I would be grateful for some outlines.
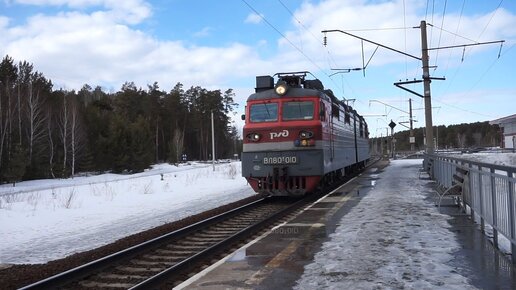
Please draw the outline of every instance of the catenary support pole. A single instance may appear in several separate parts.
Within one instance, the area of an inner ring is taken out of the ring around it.
[[[425,150],[427,154],[432,154],[434,151],[433,133],[432,114],[431,98],[430,83],[431,82],[429,70],[429,63],[428,48],[427,39],[426,22],[421,20],[420,30],[421,28],[422,54],[422,63],[423,75],[424,93],[425,113],[426,131],[425,129],[426,141],[426,146]]]
[[[413,141],[414,141],[413,122],[412,105],[412,99],[409,98],[409,113],[410,135],[409,133],[410,138],[409,143],[410,141],[410,150],[413,151],[415,150],[415,145]]]
[[[214,132],[214,122],[213,111],[211,111],[211,121],[212,145],[212,161],[213,171],[215,171],[215,149]]]

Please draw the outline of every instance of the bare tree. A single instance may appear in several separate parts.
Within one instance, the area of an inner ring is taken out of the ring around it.
[[[49,167],[50,173],[53,178],[55,178],[55,175],[53,170],[54,160],[54,143],[52,133],[52,120],[51,115],[52,117],[51,109],[48,110],[47,125],[47,133],[49,144]]]
[[[69,117],[67,99],[67,95],[63,93],[63,102],[62,111],[60,115],[59,126],[59,135],[62,143],[63,149],[63,168],[62,175],[66,177],[66,166],[68,161],[67,159],[68,149],[69,121]]]
[[[78,156],[82,150],[84,146],[82,131],[81,132],[82,128],[80,120],[79,110],[76,101],[72,101],[70,111],[70,133],[71,137],[70,141],[71,151],[71,175],[73,179],[75,173],[76,161]]]
[[[43,138],[45,134],[44,125],[46,118],[43,112],[43,102],[40,96],[40,90],[38,89],[34,92],[33,84],[30,81],[29,86],[27,101],[28,131],[29,162],[32,163],[34,147],[34,144],[39,141]]]

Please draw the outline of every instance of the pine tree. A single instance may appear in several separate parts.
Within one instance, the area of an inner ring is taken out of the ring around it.
[[[22,146],[22,145],[18,143],[13,146],[11,153],[11,157],[8,164],[7,169],[4,174],[4,179],[9,182],[13,183],[13,187],[17,181],[21,181],[26,170],[27,163],[27,154],[26,150]]]

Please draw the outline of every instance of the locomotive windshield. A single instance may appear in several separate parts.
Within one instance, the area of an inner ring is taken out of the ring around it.
[[[314,115],[314,103],[311,101],[295,101],[291,102],[287,102],[283,103],[283,114],[282,118],[287,121],[290,120],[309,120],[313,119]]]
[[[250,121],[253,122],[273,122],[278,120],[278,104],[276,103],[264,103],[262,104],[253,104],[250,108]]]

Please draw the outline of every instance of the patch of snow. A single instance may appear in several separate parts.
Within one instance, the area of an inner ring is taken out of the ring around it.
[[[449,156],[455,158],[464,159],[477,162],[492,164],[505,166],[516,167],[516,153],[486,153],[483,152],[479,153],[466,154],[454,155]]]
[[[38,180],[17,183],[15,188],[7,184],[0,187],[0,263],[41,263],[65,257],[74,253],[92,249],[112,242],[123,237],[192,215],[251,196],[255,193],[241,176],[241,162],[225,164],[217,164],[214,172],[211,164],[201,164],[195,163],[178,167],[166,164],[160,164],[142,173],[129,175],[106,174],[62,180]]]
[[[342,219],[335,233],[330,236],[331,240],[323,244],[322,250],[316,254],[314,262],[306,266],[304,274],[297,283],[295,289],[475,289],[467,280],[446,263],[453,258],[452,253],[460,247],[454,234],[449,231],[448,215],[440,214],[432,202],[424,199],[432,190],[424,185],[430,181],[418,179],[418,169],[421,165],[421,160],[395,160],[381,173],[374,189]]]

